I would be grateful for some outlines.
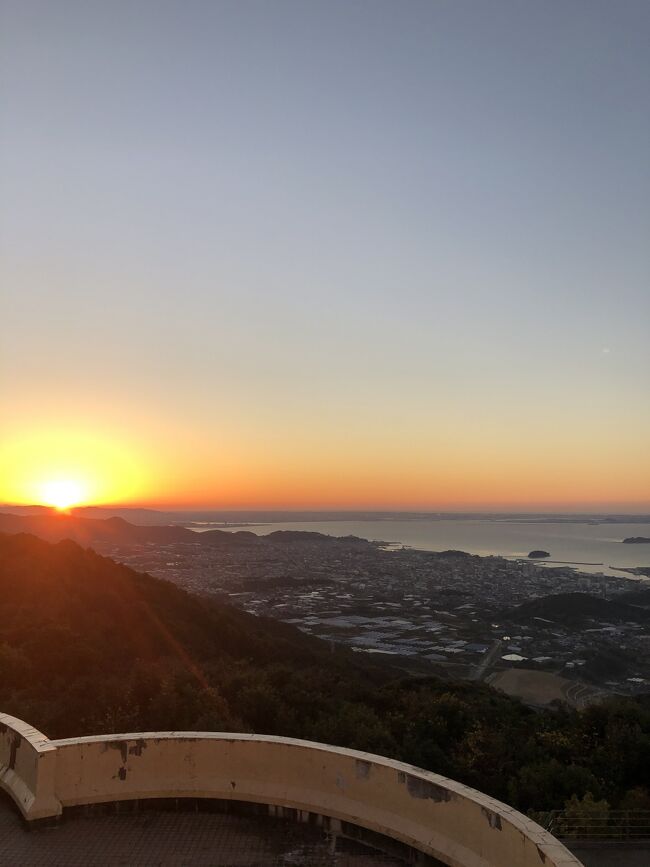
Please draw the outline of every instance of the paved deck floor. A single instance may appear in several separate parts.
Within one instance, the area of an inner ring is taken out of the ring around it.
[[[338,839],[334,843],[316,827],[269,818],[207,813],[149,811],[138,813],[80,816],[72,817],[57,827],[27,831],[11,805],[2,800],[0,804],[0,866],[5,867],[144,867],[303,867],[403,867],[403,862],[387,856],[354,842]]]

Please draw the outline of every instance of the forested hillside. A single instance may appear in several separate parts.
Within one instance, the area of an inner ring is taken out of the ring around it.
[[[396,669],[304,635],[293,627],[253,616],[202,597],[190,595],[170,583],[135,572],[70,541],[51,544],[28,535],[0,535],[0,709],[29,721],[52,737],[123,731],[181,729],[250,731],[307,738],[389,755],[458,779],[494,795],[525,811],[558,808],[573,794],[607,799],[611,805],[644,805],[650,776],[650,704],[639,700],[619,700],[578,713],[562,709],[538,714],[483,685],[406,677]]]

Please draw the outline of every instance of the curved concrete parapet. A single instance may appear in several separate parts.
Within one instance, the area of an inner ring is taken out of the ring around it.
[[[49,789],[51,816],[78,805],[158,798],[206,798],[268,805],[272,813],[274,808],[295,808],[305,819],[310,814],[349,824],[396,840],[451,867],[580,867],[580,863],[553,837],[517,811],[477,791],[447,778],[379,756],[295,739],[228,733],[159,732],[76,738],[49,742],[36,732],[55,759],[53,776],[48,766],[45,788]],[[10,786],[5,786],[14,796],[27,819],[44,816],[25,809]],[[29,780],[30,792],[34,785],[33,773]]]
[[[0,787],[11,795],[26,819],[33,820],[60,815],[61,805],[55,795],[56,748],[46,736],[26,723],[12,716],[0,713]]]

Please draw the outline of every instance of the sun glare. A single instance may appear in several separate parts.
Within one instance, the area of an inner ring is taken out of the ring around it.
[[[82,485],[78,482],[67,479],[62,480],[53,480],[43,484],[41,490],[41,500],[44,505],[52,506],[60,511],[64,511],[82,502],[84,498],[83,489]]]
[[[51,428],[45,418],[32,420],[30,432],[16,430],[6,434],[4,428],[0,437],[0,503],[12,503],[18,505],[47,505],[63,511],[81,505],[88,506],[131,502],[137,497],[142,498],[152,487],[152,457],[121,438],[120,434],[84,430],[81,424],[68,424],[59,428]]]

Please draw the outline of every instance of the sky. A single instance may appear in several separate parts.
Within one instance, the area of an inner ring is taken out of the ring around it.
[[[650,4],[645,0],[240,0],[57,0],[0,0],[0,502],[41,502],[52,485],[77,485],[82,502],[225,507],[637,510],[650,508]]]

